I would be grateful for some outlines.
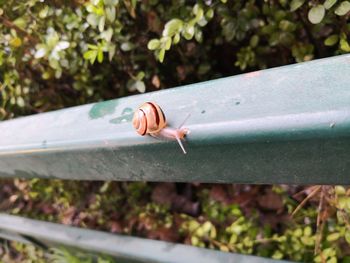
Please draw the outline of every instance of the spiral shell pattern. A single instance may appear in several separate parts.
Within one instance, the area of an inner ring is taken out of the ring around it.
[[[166,126],[166,119],[164,114],[160,107],[156,103],[152,102],[146,102],[138,108],[134,114],[133,119],[133,125],[136,130],[138,134],[142,135],[157,133]]]

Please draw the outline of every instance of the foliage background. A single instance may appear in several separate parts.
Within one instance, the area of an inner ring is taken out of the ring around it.
[[[219,0],[168,1],[148,0],[30,0],[26,1],[0,0],[0,119],[9,119],[17,116],[38,113],[76,105],[162,89],[246,72],[350,52],[349,37],[350,2],[333,0],[318,1],[292,0],[239,1]],[[291,220],[288,216],[302,199],[291,197],[300,190],[304,196],[312,193],[313,188],[274,186],[237,186],[127,183],[102,183],[47,181],[34,179],[29,181],[22,180],[4,181],[0,194],[4,198],[0,206],[5,211],[47,220],[123,233],[138,235],[230,251],[303,261],[348,262],[350,235],[348,223],[349,191],[343,187],[324,187],[313,197],[309,206],[302,209],[299,216]],[[322,229],[316,227],[317,207],[321,196],[328,196],[329,201],[322,211]],[[257,202],[258,195],[266,196],[264,205]],[[163,195],[164,189],[173,193],[170,200]],[[313,249],[318,242],[317,255],[313,257]],[[285,223],[274,223],[273,216]],[[116,214],[116,210],[124,211],[126,214]],[[83,195],[91,190],[91,196]],[[186,210],[178,209],[185,204]]]
[[[294,63],[349,52],[350,48],[348,41],[350,2],[333,0],[321,1],[286,0],[274,1],[164,1],[150,0],[146,1],[126,0],[76,0],[72,1],[56,0],[32,0],[26,1],[0,0],[1,39],[0,61],[1,83],[0,112],[3,119],[20,115],[36,113],[74,105],[176,86],[236,74],[243,72]]]

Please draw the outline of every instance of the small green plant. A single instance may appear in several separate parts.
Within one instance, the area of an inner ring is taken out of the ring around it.
[[[206,26],[209,21],[213,18],[214,14],[214,10],[210,8],[206,10],[199,4],[195,4],[192,10],[192,18],[188,20],[184,20],[177,18],[172,19],[166,23],[160,39],[153,39],[148,42],[148,49],[154,50],[155,55],[160,62],[164,61],[165,52],[170,49],[172,45],[178,44],[182,36],[185,40],[190,40],[194,37],[200,44],[203,39],[203,35],[200,27]]]

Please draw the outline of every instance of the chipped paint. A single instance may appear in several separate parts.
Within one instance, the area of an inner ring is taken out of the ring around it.
[[[90,110],[89,113],[90,120],[91,119],[96,119],[101,118],[107,115],[113,114],[118,104],[118,101],[116,100],[111,100],[109,101],[101,102],[94,104],[93,105]]]

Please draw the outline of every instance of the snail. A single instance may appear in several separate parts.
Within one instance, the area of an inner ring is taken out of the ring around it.
[[[138,134],[142,136],[148,134],[155,137],[160,137],[177,140],[185,155],[186,151],[181,141],[189,132],[189,130],[182,127],[188,118],[189,114],[185,119],[181,125],[176,129],[167,126],[166,119],[164,114],[160,106],[153,102],[146,102],[139,107],[135,112],[133,118],[132,123]]]

